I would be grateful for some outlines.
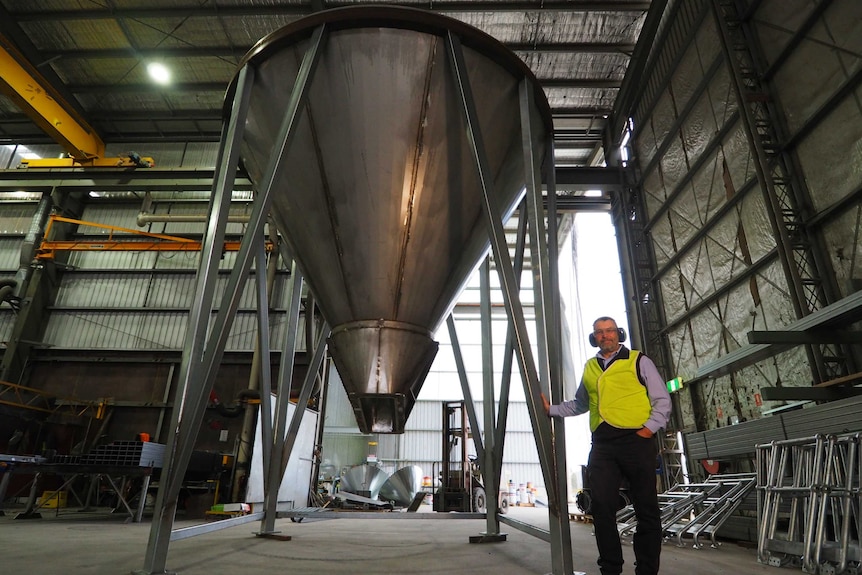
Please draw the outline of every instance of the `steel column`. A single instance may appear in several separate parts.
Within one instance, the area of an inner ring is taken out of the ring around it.
[[[318,399],[318,419],[315,432],[314,457],[312,468],[313,473],[310,479],[314,488],[313,500],[317,501],[317,480],[319,476],[321,457],[323,446],[324,423],[328,405],[328,399],[331,359],[327,351],[324,357],[319,374],[321,384]]]
[[[0,517],[4,516],[5,512],[2,509],[6,494],[7,490],[11,477],[11,473],[5,472],[0,477]]]
[[[467,135],[482,186],[483,206],[490,237],[492,250],[500,280],[506,310],[513,327],[517,355],[527,393],[527,402],[532,414],[537,414],[541,404],[539,395],[541,390],[521,302],[502,223],[499,219],[502,210],[491,190],[493,185],[481,133],[476,120],[477,115],[459,39],[450,33],[448,37],[448,46],[462,107],[461,111],[467,127]],[[551,451],[550,424],[546,417],[534,418],[538,432],[537,439],[539,459],[546,477],[552,472],[549,462]]]
[[[632,298],[627,299],[626,303],[632,335],[633,344],[638,346],[653,359],[660,373],[666,373],[672,366],[666,347],[662,338],[662,330],[667,326],[660,297],[661,291],[654,276],[655,268],[655,260],[652,243],[645,230],[645,210],[642,191],[635,185],[628,185],[615,204],[612,215],[617,233],[617,241],[620,255],[621,273],[627,287],[625,292],[633,294]]]
[[[286,339],[280,365],[279,386],[274,415],[271,415],[271,406],[261,403],[264,423],[273,418],[271,436],[263,438],[264,456],[269,455],[264,461],[264,489],[265,493],[264,512],[260,534],[273,533],[276,516],[278,493],[284,471],[279,457],[285,433],[286,419],[294,364],[302,286],[302,279],[294,260],[291,269],[291,288]],[[278,181],[284,165],[283,161],[292,142],[300,114],[308,95],[308,86],[316,68],[326,37],[325,25],[320,25],[313,33],[299,69],[277,140],[277,145],[263,178],[265,194],[257,200],[268,212],[271,202],[273,182]]]

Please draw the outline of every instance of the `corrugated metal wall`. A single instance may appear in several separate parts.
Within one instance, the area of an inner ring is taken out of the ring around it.
[[[182,350],[188,313],[193,304],[198,252],[133,251],[129,252],[76,251],[71,253],[46,330],[44,344],[54,348],[132,350],[163,349]],[[246,283],[226,347],[227,351],[253,351],[257,334],[256,294],[253,274]],[[95,202],[87,206],[82,217],[83,221],[138,230],[135,221],[141,206],[135,203]],[[286,293],[285,275],[280,273],[275,285],[269,311],[272,350],[280,350],[284,340]],[[154,202],[152,212],[179,216],[207,214],[207,201],[190,201],[179,194],[179,199],[163,198]],[[205,230],[205,223],[159,222],[148,226],[149,231],[198,238]],[[227,253],[220,263],[224,271],[216,280],[216,306],[224,291],[235,254]],[[74,237],[80,240],[96,240],[113,232],[103,228],[80,225]],[[227,234],[241,235],[244,229],[241,223],[230,223]],[[242,203],[232,208],[232,215],[247,215],[249,205]],[[304,349],[304,329],[300,334],[300,349]],[[134,238],[134,234],[119,232],[114,235]]]

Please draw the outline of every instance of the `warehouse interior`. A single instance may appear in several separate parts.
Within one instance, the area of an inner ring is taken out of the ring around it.
[[[707,560],[716,572],[856,573],[862,560],[859,542],[862,323],[862,5],[853,0],[449,1],[212,0],[135,3],[124,0],[0,1],[0,531],[16,548],[76,531],[63,551],[76,565],[24,551],[17,568],[42,562],[33,572],[266,572],[284,563],[295,572],[405,572],[438,572],[434,558],[448,553],[464,572],[597,572],[589,524],[575,521],[581,484],[570,457],[573,421],[549,421],[537,397],[571,398],[591,348],[583,341],[594,317],[578,318],[567,295],[619,281],[630,346],[651,356],[673,393],[672,423],[661,437],[656,487],[669,498],[663,573],[690,572]],[[469,484],[455,514],[444,506],[438,479],[449,474],[447,430],[466,428],[457,464],[484,480],[481,513]],[[602,253],[608,264],[561,288],[559,260],[580,258],[578,249]],[[608,220],[616,240],[597,242],[578,223],[597,215]],[[84,556],[115,536],[116,550],[94,563]],[[399,478],[412,487],[401,513]],[[256,558],[232,564],[226,549]],[[336,505],[352,518],[330,521]],[[362,547],[363,538],[393,543]],[[340,537],[343,553],[326,551]]]

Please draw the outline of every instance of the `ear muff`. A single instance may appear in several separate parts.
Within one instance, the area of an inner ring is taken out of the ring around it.
[[[620,343],[625,342],[627,337],[626,331],[622,328],[618,328],[618,338]],[[591,346],[596,347],[600,347],[593,333],[590,333],[588,337],[589,342]]]

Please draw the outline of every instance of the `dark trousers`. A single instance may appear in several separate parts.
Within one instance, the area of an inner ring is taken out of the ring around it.
[[[636,514],[637,525],[633,540],[636,575],[654,575],[658,574],[662,537],[661,519],[656,488],[656,449],[654,440],[640,437],[634,432],[604,440],[594,437],[588,464],[588,481],[591,497],[591,513],[593,517],[595,536],[599,554],[598,564],[603,575],[616,575],[622,573],[623,555],[616,520],[620,499],[619,490],[624,477],[628,482],[630,498]]]

